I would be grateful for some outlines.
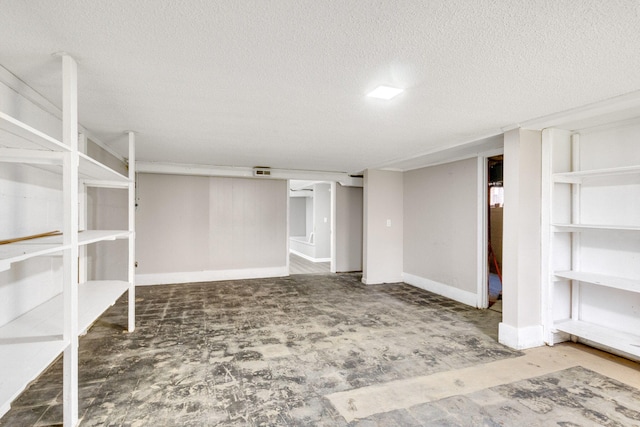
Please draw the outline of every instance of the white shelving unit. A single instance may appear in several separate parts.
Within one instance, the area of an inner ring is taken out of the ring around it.
[[[63,56],[63,143],[0,111],[0,162],[22,163],[57,173],[61,176],[63,214],[62,234],[0,245],[0,271],[10,270],[20,263],[34,257],[63,255],[63,292],[0,327],[0,417],[8,411],[13,400],[62,353],[64,353],[64,426],[75,426],[78,422],[78,336],[86,332],[99,316],[127,291],[129,295],[128,331],[133,332],[135,325],[134,241],[135,142],[133,133],[129,132],[129,173],[126,177],[78,151],[77,102],[77,73],[75,60],[68,56]],[[78,194],[81,186],[93,186],[119,188],[129,192],[128,225],[128,230],[78,230],[79,206]],[[107,280],[78,283],[78,255],[80,247],[114,239],[129,239],[128,281]]]
[[[637,142],[629,137],[631,133],[617,132],[614,125],[601,130],[589,132],[589,145],[582,147],[580,133],[554,129],[544,130],[543,135],[543,262],[542,277],[546,282],[545,320],[546,340],[550,345],[570,338],[640,359],[640,310],[637,305],[640,300],[640,165],[627,163],[640,161],[633,146]],[[611,141],[602,141],[611,150],[610,154],[602,154],[597,137],[619,134],[627,136],[619,145]],[[601,161],[609,165],[618,162],[620,167],[580,169],[584,157],[591,166]],[[640,136],[640,123],[635,131]]]

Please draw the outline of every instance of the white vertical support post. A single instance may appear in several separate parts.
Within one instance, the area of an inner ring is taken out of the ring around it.
[[[128,176],[129,180],[128,189],[128,208],[129,246],[128,251],[129,255],[128,260],[128,280],[129,284],[128,297],[128,330],[131,334],[135,329],[135,216],[136,196],[135,153],[135,133],[130,131],[128,134],[129,149],[128,168]]]
[[[331,222],[330,227],[330,273],[336,273],[337,269],[337,237],[336,232],[337,210],[337,185],[340,185],[334,181],[330,183],[330,189],[331,193],[330,200],[330,218]]]
[[[78,422],[78,167],[79,163],[78,146],[77,64],[69,55],[62,55],[63,97],[63,142],[70,147],[70,152],[65,154],[64,160],[63,183],[64,216],[63,233],[63,238],[66,248],[63,255],[64,339],[67,344],[64,353],[63,384],[64,426],[75,426]]]
[[[571,224],[581,224],[580,208],[581,204],[581,184],[573,183],[571,186]],[[574,279],[571,283],[571,318],[574,320],[580,320],[580,282]],[[571,242],[571,269],[574,271],[580,271],[580,233],[572,233]],[[571,134],[571,171],[580,171],[580,145],[579,134]]]
[[[88,230],[88,203],[87,186],[80,182],[78,191],[79,191],[78,209],[79,219],[78,217],[79,230]],[[88,269],[87,246],[83,245],[78,248],[79,253],[78,278],[79,283],[85,283],[88,279]],[[78,152],[87,153],[87,137],[85,133],[80,133],[78,139]]]
[[[290,274],[290,224],[291,220],[290,211],[290,205],[291,201],[290,192],[291,180],[287,179],[286,182],[286,198],[287,202],[286,207],[286,259],[285,257],[286,263],[286,273],[288,277]]]
[[[541,268],[542,312],[545,342],[551,346],[555,344],[553,328],[553,306],[554,284],[552,276],[552,259],[551,255],[552,251],[553,234],[551,230],[552,214],[553,187],[554,185],[552,177],[553,172],[552,167],[552,156],[553,130],[545,128],[542,132],[542,179],[541,196],[542,200],[541,229]]]

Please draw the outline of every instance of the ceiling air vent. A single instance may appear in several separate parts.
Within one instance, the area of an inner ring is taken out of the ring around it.
[[[253,175],[257,177],[267,177],[271,175],[271,171],[270,168],[262,167],[255,167],[253,170]]]

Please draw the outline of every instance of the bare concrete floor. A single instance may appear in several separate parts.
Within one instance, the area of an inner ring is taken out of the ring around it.
[[[275,426],[600,426],[640,426],[640,370],[637,364],[572,343],[517,352],[496,343],[500,313],[472,308],[403,284],[364,286],[359,275],[303,275],[281,278],[138,288],[137,330],[126,334],[126,303],[123,298],[93,326],[81,342],[80,366],[81,426]],[[61,363],[57,362],[26,390],[0,422],[5,426],[56,425],[62,422]]]

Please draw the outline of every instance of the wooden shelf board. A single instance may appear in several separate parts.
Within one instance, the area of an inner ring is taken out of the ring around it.
[[[576,232],[594,230],[600,230],[623,231],[640,231],[640,226],[622,225],[607,225],[585,224],[552,224],[553,231],[558,232]]]
[[[0,147],[0,162],[7,163],[22,163],[34,165],[57,165],[58,170],[61,170],[61,166],[63,161],[63,153],[56,151],[34,150],[19,148],[8,148]]]
[[[619,175],[640,174],[640,165],[634,165],[636,166],[631,166],[612,168],[569,172],[557,173],[553,174],[553,182],[576,183],[581,183],[584,179],[593,178],[609,177]]]
[[[558,330],[602,345],[614,349],[616,349],[629,354],[640,357],[640,335],[632,334],[582,321],[570,320],[566,320],[553,323],[554,327]]]
[[[10,402],[18,396],[26,386],[38,376],[64,349],[66,345],[62,338],[64,321],[63,316],[63,295],[59,294],[0,328],[0,395],[0,408],[9,408]],[[105,310],[114,304],[116,300],[128,290],[130,283],[121,281],[94,281],[79,285],[78,294],[78,330],[81,335],[95,322]]]
[[[79,245],[86,245],[102,241],[108,241],[112,240],[128,238],[131,234],[131,232],[127,230],[85,230],[78,234]]]
[[[27,259],[51,254],[63,251],[69,247],[63,244],[63,236],[57,235],[2,245],[0,245],[0,271],[4,271],[9,269],[12,263],[23,261]],[[127,230],[87,230],[79,233],[78,236],[79,245],[86,245],[102,241],[106,241],[127,238],[132,234]]]
[[[601,286],[619,289],[634,292],[640,292],[640,280],[635,280],[613,276],[594,273],[574,271],[555,271],[554,275],[561,278],[589,283]]]
[[[125,188],[129,182],[129,178],[100,163],[94,159],[82,153],[78,153],[80,160],[79,168],[78,172],[81,179],[92,181],[99,181],[116,182],[121,183]]]
[[[50,339],[33,342],[22,342],[11,344],[0,344],[0,359],[2,363],[0,367],[0,417],[9,410],[11,402],[19,396],[21,392],[47,368],[64,350],[67,344],[59,335]]]
[[[18,242],[4,245],[0,245],[0,271],[4,271],[9,269],[11,264],[31,258],[51,254],[62,251],[68,247],[63,245],[62,246],[62,241],[51,243],[42,242],[42,239],[34,239],[33,241],[27,242]]]
[[[10,148],[22,148],[40,150],[66,152],[70,151],[70,148],[58,140],[16,119],[5,113],[0,112],[0,145]],[[7,137],[6,133],[10,134]]]

